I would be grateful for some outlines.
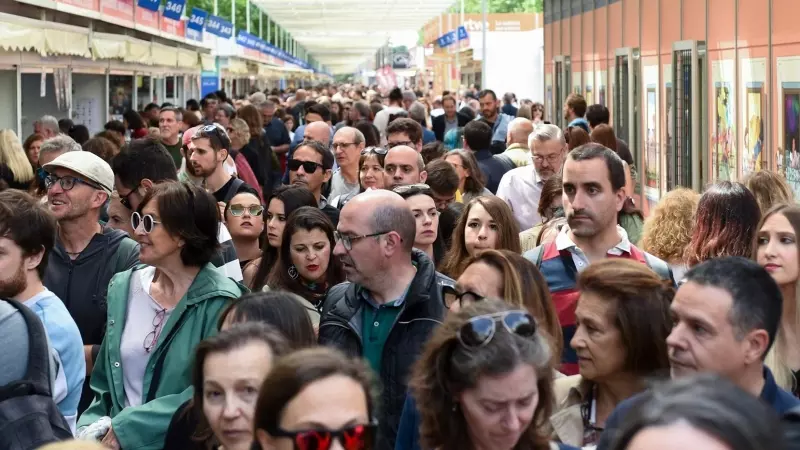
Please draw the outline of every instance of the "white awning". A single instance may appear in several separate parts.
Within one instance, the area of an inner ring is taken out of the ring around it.
[[[178,52],[176,48],[154,43],[151,46],[152,64],[162,66],[173,67],[177,66]]]
[[[92,37],[91,46],[92,55],[96,59],[124,59],[128,52],[128,48],[127,41],[123,35],[119,35],[95,32]]]
[[[178,67],[185,68],[198,68],[198,54],[196,51],[184,49],[178,49],[177,62]]]
[[[151,52],[152,43],[146,41],[135,39],[129,39],[127,42],[127,50],[126,54],[123,58],[125,62],[152,65],[153,63]]]
[[[0,48],[9,51],[16,51],[31,50],[36,51],[44,56],[46,53],[44,30],[31,26],[22,25],[0,21]]]
[[[318,61],[335,73],[353,72],[357,66],[374,57],[377,49],[386,44],[391,33],[419,30],[430,20],[454,4],[454,0],[270,0],[252,0],[284,29]]]
[[[227,65],[226,69],[228,73],[232,74],[243,75],[249,74],[249,70],[246,62],[238,59],[228,58]]]
[[[207,71],[216,71],[216,60],[214,56],[209,54],[205,54],[201,53],[200,56],[201,62],[201,66],[202,70]]]

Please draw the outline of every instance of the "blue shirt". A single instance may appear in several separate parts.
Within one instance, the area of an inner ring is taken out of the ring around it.
[[[292,143],[288,131],[284,124],[280,119],[273,117],[271,121],[264,126],[265,132],[270,144],[273,147]]]
[[[60,411],[67,420],[74,433],[75,429],[80,399],[86,371],[83,343],[79,329],[62,301],[52,292],[47,289],[24,302],[42,321],[52,347],[56,352],[58,368],[53,393],[54,399]]]
[[[771,372],[765,365],[763,369],[765,383],[760,395],[760,399],[765,402],[775,410],[781,416],[793,408],[800,406],[800,401],[791,394],[783,390],[777,385]],[[615,436],[622,427],[624,420],[630,409],[634,407],[643,397],[644,393],[640,393],[625,400],[618,405],[606,421],[605,428],[602,434],[596,450],[605,450],[609,448]]]
[[[423,145],[436,141],[436,136],[434,132],[426,128],[423,128]]]

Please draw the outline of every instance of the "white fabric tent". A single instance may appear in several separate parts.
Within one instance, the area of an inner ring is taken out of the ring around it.
[[[390,34],[407,31],[418,31],[428,21],[454,4],[456,0],[253,0],[261,9],[284,29],[318,61],[333,73],[352,73],[361,64],[374,57],[377,49],[386,44]]]

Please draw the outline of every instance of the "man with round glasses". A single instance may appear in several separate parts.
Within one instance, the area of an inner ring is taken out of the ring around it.
[[[46,287],[62,300],[78,326],[83,340],[87,382],[84,386],[80,410],[84,410],[91,400],[92,392],[88,385],[89,375],[103,339],[106,321],[106,295],[109,282],[116,273],[125,271],[138,263],[139,247],[125,232],[104,226],[99,221],[102,208],[107,202],[114,186],[114,174],[110,166],[96,155],[82,150],[64,153],[43,167],[48,174],[45,179],[49,209],[58,221],[58,229],[55,244],[45,271],[43,282]]]
[[[433,261],[422,251],[413,249],[416,232],[416,222],[408,206],[401,196],[387,190],[372,190],[357,195],[343,207],[335,236],[334,256],[340,258],[348,281],[329,290],[324,306],[319,329],[319,344],[335,346],[351,356],[365,358],[380,377],[383,387],[381,401],[380,434],[378,448],[393,447],[406,394],[408,375],[430,333],[442,321],[444,310],[441,294],[442,284],[453,284],[452,280],[436,272]]]

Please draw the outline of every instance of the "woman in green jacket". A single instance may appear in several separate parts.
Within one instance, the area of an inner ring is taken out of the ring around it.
[[[218,214],[216,201],[210,194],[188,183],[169,182],[155,186],[144,198],[131,220],[135,238],[141,246],[139,259],[144,264],[114,276],[108,288],[108,319],[105,337],[92,374],[91,385],[94,395],[93,403],[81,416],[78,423],[78,437],[94,437],[110,448],[129,450],[161,449],[172,416],[177,408],[192,396],[191,379],[191,358],[198,343],[215,334],[218,317],[229,301],[239,297],[245,289],[218,272],[209,262],[217,247]]]

